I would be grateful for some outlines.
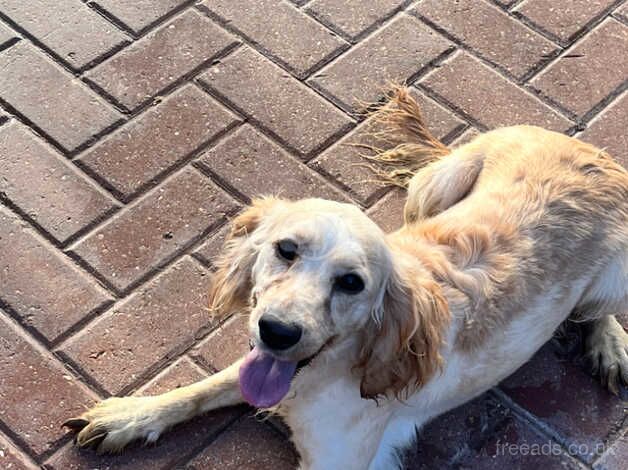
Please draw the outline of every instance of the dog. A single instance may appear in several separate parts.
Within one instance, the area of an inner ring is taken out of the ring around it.
[[[234,312],[248,313],[252,351],[227,368],[202,381],[155,397],[110,398],[64,424],[76,432],[77,445],[114,453],[138,438],[153,443],[167,428],[204,412],[244,402],[282,417],[291,430],[303,470],[399,468],[398,450],[413,441],[416,431],[429,420],[487,391],[526,362],[567,318],[586,323],[586,352],[603,383],[613,392],[628,382],[628,336],[614,316],[628,305],[628,172],[604,151],[567,136],[528,125],[491,130],[452,151],[429,133],[417,105],[404,87],[396,88],[389,103],[376,109],[372,120],[385,124],[383,134],[399,143],[374,156],[382,176],[408,189],[403,228],[387,235],[356,206],[319,199],[291,201],[273,197],[259,198],[234,220],[210,289],[210,310],[221,319]]]

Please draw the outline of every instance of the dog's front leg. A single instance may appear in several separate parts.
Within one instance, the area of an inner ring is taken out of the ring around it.
[[[292,432],[292,439],[301,458],[300,470],[327,470],[332,469],[355,470],[368,470],[376,454],[391,412],[387,406],[379,406],[372,400],[355,400],[357,390],[346,388],[333,390],[330,394],[328,389],[321,393],[308,396],[297,395],[284,418]],[[384,470],[392,470],[398,467],[392,466]],[[382,470],[381,466],[375,469]]]
[[[195,416],[214,409],[237,404],[243,402],[239,387],[238,373],[241,359],[227,368],[201,381],[188,386],[179,388],[158,396],[109,398],[101,402],[78,417],[68,420],[64,425],[78,432],[76,442],[79,447],[94,447],[100,452],[115,452],[120,450],[133,440],[142,439],[148,442],[155,442],[161,434],[171,426],[190,419]]]
[[[369,436],[363,436],[366,442],[358,442],[353,436],[346,438],[337,435],[335,441],[328,440],[308,443],[304,446],[296,446],[300,453],[301,460],[299,470],[327,470],[332,469],[355,470],[371,470],[370,464],[373,458],[374,449],[377,449],[377,442],[369,439]],[[374,470],[395,470],[399,468],[398,465],[383,469],[377,466]],[[329,434],[335,434],[335,430],[330,430]],[[299,436],[293,435],[293,440],[299,438]]]

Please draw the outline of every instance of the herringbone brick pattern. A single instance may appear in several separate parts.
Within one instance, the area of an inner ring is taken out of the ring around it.
[[[388,230],[399,226],[404,193],[380,188],[369,181],[350,142],[365,141],[360,102],[380,99],[386,80],[410,83],[437,135],[454,146],[485,130],[504,125],[532,123],[575,135],[607,149],[628,165],[628,1],[456,0],[313,0],[236,2],[224,0],[63,0],[0,0],[0,468],[5,469],[220,469],[295,468],[296,457],[280,426],[254,420],[245,407],[214,412],[175,429],[152,448],[133,447],[119,457],[75,451],[59,423],[97,400],[111,395],[156,393],[195,381],[224,367],[248,348],[244,322],[236,318],[216,326],[205,313],[205,296],[227,221],[257,194],[278,193],[291,197],[317,196],[357,203]],[[628,458],[626,403],[604,391],[580,364],[560,358],[548,345],[528,364],[493,391],[430,424],[406,459],[408,469],[460,468],[479,469],[527,468],[624,469]],[[520,445],[515,455],[503,445]]]

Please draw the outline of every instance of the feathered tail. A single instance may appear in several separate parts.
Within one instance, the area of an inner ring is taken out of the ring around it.
[[[387,94],[389,99],[382,104],[375,105],[368,114],[371,128],[376,129],[370,132],[371,136],[385,147],[375,146],[364,146],[374,154],[362,156],[375,164],[369,166],[376,174],[379,180],[385,184],[391,184],[405,188],[412,177],[420,169],[431,162],[448,155],[451,151],[448,147],[433,136],[425,123],[418,104],[406,86],[392,85]]]

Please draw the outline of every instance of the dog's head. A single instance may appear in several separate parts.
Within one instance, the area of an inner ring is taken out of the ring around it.
[[[210,295],[210,309],[219,315],[243,308],[250,310],[250,330],[255,347],[245,359],[240,371],[240,383],[244,398],[257,407],[272,407],[285,396],[298,364],[309,360],[325,348],[350,341],[355,345],[356,358],[354,368],[361,375],[361,396],[370,398],[389,393],[397,395],[409,386],[418,386],[425,382],[439,366],[443,326],[448,317],[445,303],[434,283],[422,278],[420,274],[399,268],[382,231],[355,206],[318,199],[308,199],[294,202],[272,198],[256,199],[251,206],[233,221],[231,233],[218,264]]]

